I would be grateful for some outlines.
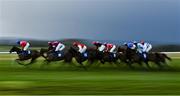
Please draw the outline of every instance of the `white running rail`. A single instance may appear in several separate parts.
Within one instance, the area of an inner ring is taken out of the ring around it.
[[[180,54],[180,52],[162,52],[160,53],[171,54]]]
[[[0,54],[10,54],[10,52],[0,52]],[[13,54],[17,52],[12,52]]]

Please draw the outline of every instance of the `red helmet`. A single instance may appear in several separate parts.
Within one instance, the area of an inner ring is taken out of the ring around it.
[[[96,41],[93,41],[92,44],[96,44]]]
[[[80,42],[75,42],[74,41],[73,46],[77,46],[79,43]]]

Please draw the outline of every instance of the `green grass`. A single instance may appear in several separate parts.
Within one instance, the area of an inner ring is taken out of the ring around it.
[[[156,95],[180,94],[180,64],[180,59],[175,59],[169,64],[172,68],[170,69],[166,68],[163,70],[158,70],[157,66],[152,66],[154,70],[147,70],[143,68],[137,66],[134,70],[129,69],[128,67],[122,64],[120,68],[110,64],[100,65],[96,64],[90,68],[86,71],[81,68],[72,66],[67,64],[63,64],[62,62],[56,62],[52,63],[44,68],[39,68],[43,62],[40,60],[32,66],[26,67],[19,65],[13,61],[14,55],[1,55],[0,58],[9,58],[9,60],[0,60],[0,95],[23,95],[30,94],[28,95],[39,94],[46,94],[50,95],[61,94],[66,95],[64,94],[70,95],[74,94],[79,95],[86,95],[84,94],[92,95],[96,94],[97,95],[102,95],[107,94],[105,95],[122,94],[134,94],[138,95],[141,94],[145,95],[149,95],[158,94]]]

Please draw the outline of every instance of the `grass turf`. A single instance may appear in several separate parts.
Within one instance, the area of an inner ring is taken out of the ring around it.
[[[107,64],[98,66],[98,64],[93,66],[86,71],[81,68],[72,66],[67,64],[64,64],[60,62],[56,62],[52,63],[44,68],[40,68],[42,61],[40,60],[32,66],[26,67],[19,65],[13,61],[12,57],[15,57],[10,55],[9,60],[0,60],[0,94],[3,95],[7,94],[10,95],[23,95],[30,94],[28,95],[37,94],[44,94],[53,95],[57,94],[70,95],[74,94],[79,95],[86,95],[84,94],[93,95],[102,95],[107,94],[105,95],[124,94],[134,94],[138,95],[140,94],[147,95],[151,95],[155,94],[160,95],[160,94],[164,95],[171,94],[180,94],[180,63],[180,59],[174,59],[170,64],[172,68],[168,69],[158,70],[155,66],[151,66],[155,69],[151,70],[146,70],[143,68],[136,66],[134,70],[129,69],[129,68],[122,64],[120,68]],[[8,55],[4,55],[0,58],[8,58]]]

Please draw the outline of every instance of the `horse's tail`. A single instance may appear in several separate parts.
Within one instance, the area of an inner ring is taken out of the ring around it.
[[[162,54],[164,57],[170,61],[172,61],[172,59],[165,54]]]

